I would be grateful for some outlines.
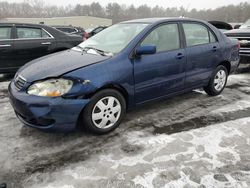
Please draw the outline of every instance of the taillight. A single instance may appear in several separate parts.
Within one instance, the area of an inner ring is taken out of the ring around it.
[[[87,39],[88,37],[89,39],[89,34],[86,32],[84,32],[83,37]]]
[[[240,49],[241,46],[239,40],[238,42],[238,47],[237,45],[238,49]]]

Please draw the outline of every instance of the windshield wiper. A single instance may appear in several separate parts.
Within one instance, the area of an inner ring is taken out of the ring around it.
[[[110,56],[114,55],[110,52],[107,52],[96,48],[94,47],[85,47],[83,48],[79,46],[79,48],[81,48],[84,52],[88,52],[87,51],[92,49],[93,50],[97,52],[99,54],[103,56]]]

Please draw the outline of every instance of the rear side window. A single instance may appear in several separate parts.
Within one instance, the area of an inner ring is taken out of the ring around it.
[[[158,27],[151,32],[144,40],[141,44],[142,46],[145,45],[152,45],[152,44],[156,46],[157,52],[161,52],[179,49],[180,47],[180,41],[179,36],[178,25],[176,24],[167,24]]]
[[[0,27],[0,40],[3,39],[1,40],[6,39],[11,39],[11,27]]]
[[[209,30],[210,39],[210,43],[218,42],[217,41],[217,40],[214,34],[210,31]]]
[[[38,38],[36,39],[43,38],[48,38],[50,37],[48,33],[47,33],[43,30],[40,28],[35,28],[21,27],[17,27],[17,37],[20,39],[34,39]]]
[[[209,33],[208,29],[204,26],[199,24],[191,23],[184,23],[183,26],[184,31],[186,39],[186,43],[188,47],[197,45],[206,44],[210,42],[209,37]]]
[[[43,30],[42,31],[42,38],[50,38],[51,37],[48,33]]]

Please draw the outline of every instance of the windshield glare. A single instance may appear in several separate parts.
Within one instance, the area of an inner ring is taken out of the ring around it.
[[[129,23],[131,24],[120,24],[114,25],[106,29],[90,38],[79,45],[82,48],[86,48],[90,47],[98,49],[109,53],[116,54],[118,53],[126,47],[132,40],[134,38],[149,24],[132,23],[134,24]]]

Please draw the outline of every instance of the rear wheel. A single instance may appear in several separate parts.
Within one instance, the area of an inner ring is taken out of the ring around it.
[[[92,97],[90,102],[86,107],[83,112],[83,121],[85,128],[86,128],[92,132],[99,134],[102,134],[107,133],[113,130],[118,127],[122,119],[125,114],[126,108],[126,103],[124,98],[118,91],[111,89],[106,89],[97,93]]]
[[[219,95],[224,89],[226,85],[228,76],[228,72],[226,67],[222,65],[221,65],[219,66],[218,66],[212,75],[212,76],[209,82],[208,86],[204,87],[205,92],[209,95],[214,96]]]

